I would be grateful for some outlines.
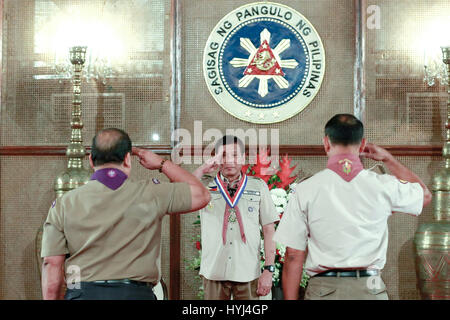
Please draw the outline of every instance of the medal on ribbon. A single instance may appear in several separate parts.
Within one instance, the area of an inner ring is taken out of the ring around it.
[[[234,207],[236,206],[240,199],[246,186],[247,182],[247,175],[244,175],[241,181],[233,198],[231,198],[228,192],[225,184],[220,177],[220,173],[219,172],[215,178],[215,182],[216,182],[220,192],[223,197],[228,205],[235,211]]]
[[[229,208],[231,209],[228,209],[229,214],[228,221],[232,223],[235,223],[237,221],[236,212],[234,208]]]
[[[226,236],[228,225],[228,223],[234,223],[237,221],[239,224],[239,228],[242,240],[246,244],[246,239],[241,215],[239,209],[237,205],[245,189],[247,182],[247,175],[244,174],[236,191],[233,197],[230,197],[225,183],[220,177],[220,173],[218,173],[215,179],[219,190],[226,202],[226,206],[224,216],[222,235],[224,246],[226,242]]]

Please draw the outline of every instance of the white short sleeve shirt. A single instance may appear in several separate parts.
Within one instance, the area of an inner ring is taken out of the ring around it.
[[[274,240],[289,247],[300,250],[309,249],[305,265],[306,272],[311,276],[332,269],[368,268],[381,269],[385,266],[388,241],[388,230],[387,221],[392,212],[401,212],[417,215],[421,214],[423,203],[423,190],[419,183],[411,183],[399,180],[395,177],[390,175],[381,175],[369,170],[362,170],[351,182],[347,182],[331,169],[325,169],[312,177],[296,185],[287,207],[274,236]]]

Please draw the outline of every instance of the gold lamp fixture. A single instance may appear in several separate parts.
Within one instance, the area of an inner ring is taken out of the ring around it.
[[[421,224],[416,231],[414,241],[416,252],[416,267],[418,275],[418,283],[422,299],[443,300],[450,300],[450,275],[449,271],[450,259],[450,87],[448,87],[448,93],[446,131],[446,140],[443,147],[444,168],[437,172],[433,177],[432,191],[433,195],[433,212],[434,218],[433,222]],[[446,77],[450,76],[450,47],[442,47],[443,61],[447,68]],[[441,83],[448,85],[448,78]],[[427,73],[424,79],[429,83],[427,77]]]
[[[81,117],[82,113],[81,108],[81,80],[82,72],[86,58],[87,46],[75,46],[70,48],[70,61],[73,67],[73,95],[71,128],[71,135],[70,142],[66,150],[66,155],[68,159],[67,169],[56,176],[54,185],[54,189],[58,198],[62,196],[66,192],[85,184],[89,181],[92,172],[88,169],[84,168],[83,159],[85,157],[86,151],[83,145],[82,133],[83,125],[84,127]]]

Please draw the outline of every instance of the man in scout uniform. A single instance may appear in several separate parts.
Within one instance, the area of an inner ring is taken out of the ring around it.
[[[398,161],[386,150],[373,144],[367,144],[363,138],[363,124],[351,114],[338,114],[329,120],[325,127],[324,147],[328,157],[327,168],[297,185],[275,234],[274,240],[287,246],[286,257],[282,277],[283,292],[286,299],[297,299],[303,264],[307,253],[305,268],[307,273],[311,276],[304,299],[388,299],[385,286],[379,274],[385,265],[388,242],[388,230],[387,221],[392,212],[404,212],[417,216],[431,200],[431,193],[421,179]],[[369,170],[364,170],[359,155],[371,159],[383,162],[392,175],[381,175]]]
[[[203,277],[205,300],[228,300],[232,298],[238,300],[256,300],[270,292],[272,285],[272,274],[274,270],[274,260],[275,244],[272,240],[274,232],[274,222],[279,220],[278,216],[266,183],[258,178],[248,176],[241,170],[245,159],[245,149],[241,140],[234,136],[224,136],[216,145],[216,156],[197,169],[194,174],[207,185],[211,195],[211,202],[200,211],[202,246],[200,273]],[[262,226],[264,238],[265,260],[264,270],[261,275],[260,256],[260,249],[261,239],[260,226]],[[204,175],[216,170],[218,167],[220,171],[213,177],[205,177]]]
[[[42,287],[44,299],[58,299],[64,279],[63,265],[68,279],[80,278],[74,283],[68,281],[65,299],[141,299],[150,300],[155,299],[152,288],[160,279],[161,273],[160,268],[161,232],[162,218],[167,213],[183,213],[199,210],[209,202],[210,196],[208,190],[189,172],[149,151],[132,147],[129,135],[121,130],[112,128],[101,131],[94,137],[89,161],[95,172],[88,183],[67,193],[53,203],[44,226],[41,255],[44,259],[42,271]],[[132,181],[128,178],[131,171],[131,153],[137,156],[142,166],[150,170],[160,169],[173,183],[160,183],[157,179],[140,181]]]

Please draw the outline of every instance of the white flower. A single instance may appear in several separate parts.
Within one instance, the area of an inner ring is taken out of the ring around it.
[[[275,207],[279,215],[280,214],[284,212],[284,209],[281,207],[277,206]]]
[[[282,244],[278,243],[276,243],[276,248],[279,250],[280,256],[284,257],[286,250],[286,246]]]
[[[278,196],[274,195],[276,194],[271,194],[271,197],[274,203],[278,200]]]
[[[284,208],[287,204],[288,201],[287,200],[288,195],[284,189],[280,189],[278,188],[276,189],[272,189],[271,192],[270,190],[272,199],[275,205],[275,206]]]
[[[282,198],[278,197],[276,198],[272,198],[275,205],[276,206],[284,206],[282,205],[286,203],[286,200]]]
[[[285,198],[279,198],[280,206],[285,207],[287,204],[287,199]]]
[[[273,195],[276,195],[278,197],[286,197],[287,195],[286,191],[284,189],[280,188],[276,188],[271,190],[270,189],[270,193]]]
[[[276,267],[272,277],[273,282],[279,281],[278,280],[280,276],[280,270],[277,268]]]

